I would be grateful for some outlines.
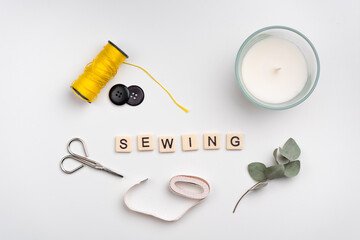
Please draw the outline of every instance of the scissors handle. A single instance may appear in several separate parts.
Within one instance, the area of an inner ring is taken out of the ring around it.
[[[77,161],[78,161],[83,164],[96,169],[101,169],[102,167],[102,165],[95,161],[88,158],[89,157],[84,157],[74,153],[71,154],[67,156],[71,156],[71,158]]]
[[[65,158],[64,156],[60,162],[60,167],[62,171],[68,174],[74,173],[86,165],[93,168],[97,169],[102,170],[103,167],[98,163],[94,161],[78,155],[76,154],[72,155],[66,155]],[[73,168],[75,169],[69,170],[65,169],[64,164],[63,164],[66,159],[72,159],[82,163],[80,166]]]
[[[60,167],[63,172],[69,174],[71,174],[77,171],[83,167],[85,166],[82,163],[80,166],[73,168],[75,169],[69,170],[65,169],[64,164],[63,166],[63,162],[67,159],[79,160],[74,157],[75,156],[70,155],[66,155],[65,158],[64,156],[60,162]]]
[[[98,170],[103,170],[114,175],[121,177],[123,177],[123,175],[117,173],[103,166],[99,163],[95,161],[88,158],[88,153],[85,144],[82,139],[78,138],[74,138],[69,141],[69,142],[67,146],[67,149],[70,154],[62,158],[60,162],[60,167],[62,171],[68,174],[74,173],[86,165],[90,167],[94,168]],[[70,144],[75,141],[79,141],[82,144],[85,156],[82,156],[75,153],[71,151]],[[71,170],[67,170],[65,169],[63,164],[66,159],[72,159],[77,161],[81,163],[81,165]]]

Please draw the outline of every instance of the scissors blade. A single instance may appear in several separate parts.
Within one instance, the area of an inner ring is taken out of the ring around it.
[[[104,167],[101,169],[107,172],[116,176],[118,176],[122,178],[123,178],[123,175],[122,175],[111,170],[105,167]]]

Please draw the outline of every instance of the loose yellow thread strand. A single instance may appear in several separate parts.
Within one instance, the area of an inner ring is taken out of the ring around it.
[[[119,67],[122,63],[136,67],[142,70],[152,78],[170,97],[177,106],[185,112],[189,112],[189,110],[177,103],[168,90],[163,86],[148,72],[143,68],[134,64],[123,62],[127,59],[127,55],[120,50],[114,45],[109,40],[109,42],[100,53],[96,56],[94,60],[85,67],[83,74],[79,76],[77,80],[72,83],[71,87],[74,93],[80,98],[89,102],[93,102],[97,97],[100,91],[116,74]]]
[[[125,64],[133,66],[138,68],[142,70],[147,74],[162,88],[170,97],[177,106],[185,112],[188,113],[189,111],[189,110],[182,106],[177,102],[166,88],[161,84],[147,71],[143,68],[137,65],[130,63],[126,62],[123,62],[123,64]]]

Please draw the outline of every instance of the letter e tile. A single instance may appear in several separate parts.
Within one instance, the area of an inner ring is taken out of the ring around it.
[[[154,136],[149,134],[147,135],[138,135],[137,138],[137,142],[138,150],[141,151],[150,151],[154,150]]]

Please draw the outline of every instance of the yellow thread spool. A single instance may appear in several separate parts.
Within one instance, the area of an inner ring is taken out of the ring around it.
[[[108,81],[112,79],[116,74],[119,66],[123,63],[132,66],[136,67],[142,70],[147,74],[168,94],[175,104],[185,112],[189,112],[186,108],[177,103],[168,90],[164,87],[148,72],[143,68],[134,64],[124,62],[128,57],[123,51],[110,41],[108,43],[100,53],[96,57],[93,61],[86,66],[84,72],[77,80],[72,83],[71,87],[74,93],[80,98],[89,102],[90,103],[94,101],[102,88],[106,85]]]
[[[86,66],[84,72],[77,80],[72,83],[71,87],[76,95],[82,99],[92,103],[96,98],[100,91],[107,83],[110,80],[116,75],[118,67],[129,57],[126,54],[110,41],[108,43],[104,48],[97,56],[93,61]]]

